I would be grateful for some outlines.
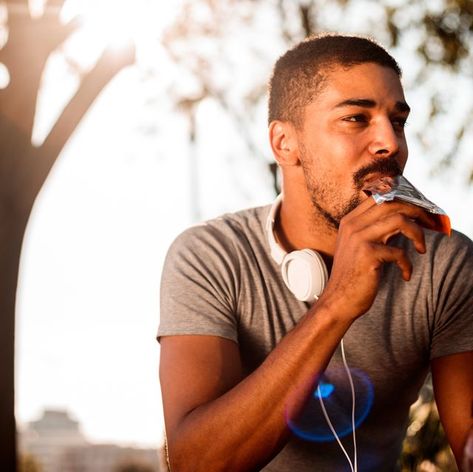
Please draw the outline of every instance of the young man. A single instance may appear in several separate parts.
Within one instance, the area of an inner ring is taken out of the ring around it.
[[[271,147],[282,172],[283,193],[275,204],[231,214],[190,229],[179,236],[169,251],[162,279],[160,339],[161,345],[160,373],[170,464],[173,471],[339,471],[344,470],[395,471],[410,409],[430,367],[440,416],[456,458],[459,462],[472,420],[473,382],[473,244],[464,236],[455,232],[450,237],[422,228],[431,224],[430,216],[418,207],[397,201],[378,204],[362,190],[365,183],[379,177],[401,174],[408,156],[404,127],[409,111],[400,81],[400,67],[386,51],[369,39],[328,34],[304,41],[278,59],[270,82],[269,135]],[[335,416],[352,417],[347,428]],[[328,428],[331,421],[336,438]]]

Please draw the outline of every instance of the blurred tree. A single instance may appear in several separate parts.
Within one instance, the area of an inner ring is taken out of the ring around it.
[[[42,468],[41,467],[35,459],[34,457],[28,454],[24,454],[26,455],[20,455],[18,465],[18,472],[42,472]]]
[[[107,48],[92,69],[83,75],[78,89],[65,107],[42,144],[36,147],[31,142],[39,86],[46,63],[49,57],[80,24],[75,19],[64,25],[60,19],[60,12],[65,0],[49,0],[45,6],[44,14],[34,19],[30,14],[28,0],[9,0],[0,4],[0,8],[4,22],[3,29],[5,40],[0,51],[0,61],[8,71],[9,81],[7,86],[0,91],[0,210],[0,300],[1,326],[0,335],[0,377],[2,384],[0,396],[1,419],[0,424],[0,470],[16,471],[14,403],[14,314],[21,245],[24,232],[35,198],[60,152],[87,110],[103,88],[121,69],[134,61],[134,48],[131,44],[119,53]]]
[[[405,88],[411,95],[427,96],[426,114],[417,118],[413,130],[428,159],[433,172],[458,172],[465,177],[465,184],[473,183],[473,161],[467,153],[473,133],[473,0],[441,0],[434,2],[403,0],[338,0],[331,2],[324,0],[228,0],[224,1],[206,0],[194,1],[184,0],[181,12],[174,24],[168,29],[163,41],[171,58],[182,72],[170,91],[177,103],[191,101],[195,102],[194,119],[200,103],[207,99],[219,104],[223,112],[229,115],[247,146],[250,155],[270,160],[259,144],[260,140],[255,124],[261,117],[265,102],[267,72],[279,54],[295,42],[313,34],[324,31],[342,31],[361,34],[369,34],[388,47],[401,62],[410,64],[404,75]]]
[[[410,422],[403,445],[403,451],[400,461],[401,472],[406,472],[428,470],[432,470],[444,472],[455,472],[457,468],[453,454],[444,433],[439,417],[434,399],[432,386],[430,377],[424,386],[416,403],[411,407],[410,416]]]

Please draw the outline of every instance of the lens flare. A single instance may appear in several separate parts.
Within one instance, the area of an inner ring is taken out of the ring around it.
[[[301,410],[294,414],[294,409],[289,404],[286,413],[286,421],[292,432],[301,439],[318,442],[326,442],[336,440],[324,416],[321,405],[322,400],[329,417],[338,436],[340,438],[352,433],[352,396],[348,376],[343,366],[335,365],[328,368]],[[366,419],[372,406],[374,397],[374,391],[372,383],[367,374],[358,368],[351,368],[350,372],[353,380],[355,392],[355,429]]]
[[[318,387],[314,392],[314,394],[313,394],[315,398],[325,398],[329,397],[334,390],[334,385],[328,383],[324,383],[325,382],[319,382]]]

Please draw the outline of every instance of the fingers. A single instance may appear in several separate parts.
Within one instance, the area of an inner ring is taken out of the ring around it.
[[[425,238],[423,229],[411,219],[403,214],[399,213],[387,215],[384,219],[379,220],[365,228],[363,228],[367,238],[372,241],[378,241],[385,244],[394,236],[400,233],[410,240],[411,240],[417,252],[424,254],[426,251]]]
[[[384,202],[378,205],[373,198],[368,198],[341,220],[346,221],[357,220],[361,217],[366,218],[370,217],[374,219],[378,218],[384,214],[401,213],[424,224],[428,227],[435,227],[436,222],[434,217],[420,207],[409,203],[397,200]]]
[[[430,228],[434,227],[435,223],[434,217],[422,208],[412,204],[404,202],[388,202],[388,206],[391,205],[394,211],[397,211],[402,214],[407,216],[412,219],[421,223]]]
[[[350,227],[349,232],[353,234],[363,232],[365,240],[386,244],[390,238],[397,234],[401,233],[413,242],[415,249],[420,253],[426,253],[424,232],[419,224],[426,226],[432,226],[432,217],[423,209],[414,205],[399,201],[387,202],[380,205],[376,204],[373,199],[368,199],[369,201],[364,201],[353,211],[342,220],[340,227]]]
[[[417,252],[422,254],[426,252],[424,229],[418,223],[428,224],[431,220],[430,216],[421,208],[404,202],[393,201],[378,205],[372,198],[360,204],[357,208],[343,219],[340,226],[339,239],[340,247],[363,248],[369,248],[371,256],[364,252],[364,256],[360,256],[366,261],[367,268],[374,262],[377,269],[384,263],[394,263],[399,267],[403,280],[410,280],[412,272],[412,265],[404,250],[396,247],[387,246],[388,241],[397,234],[402,234],[412,242]]]
[[[420,253],[426,253],[424,230],[418,223],[422,222],[426,224],[430,223],[430,218],[423,209],[404,202],[392,201],[379,205],[370,197],[364,201],[356,208],[342,219],[338,232],[330,279],[323,296],[327,296],[331,304],[341,307],[340,311],[355,319],[368,311],[378,291],[382,265],[392,263],[397,265],[405,281],[410,281],[413,270],[412,264],[405,250],[398,247],[386,245],[394,235],[402,234],[412,242],[416,250]]]
[[[401,271],[402,277],[405,281],[409,281],[411,277],[412,271],[412,264],[402,249],[396,247],[392,247],[381,244],[376,244],[373,248],[376,254],[376,257],[380,263],[394,263],[398,266]]]

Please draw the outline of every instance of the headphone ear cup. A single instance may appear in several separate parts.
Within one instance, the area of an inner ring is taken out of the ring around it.
[[[316,301],[322,293],[328,280],[328,272],[325,264],[319,253],[309,249],[294,251],[286,255],[282,263],[281,268],[282,277],[290,291],[294,294],[297,299],[301,301],[310,302]]]

